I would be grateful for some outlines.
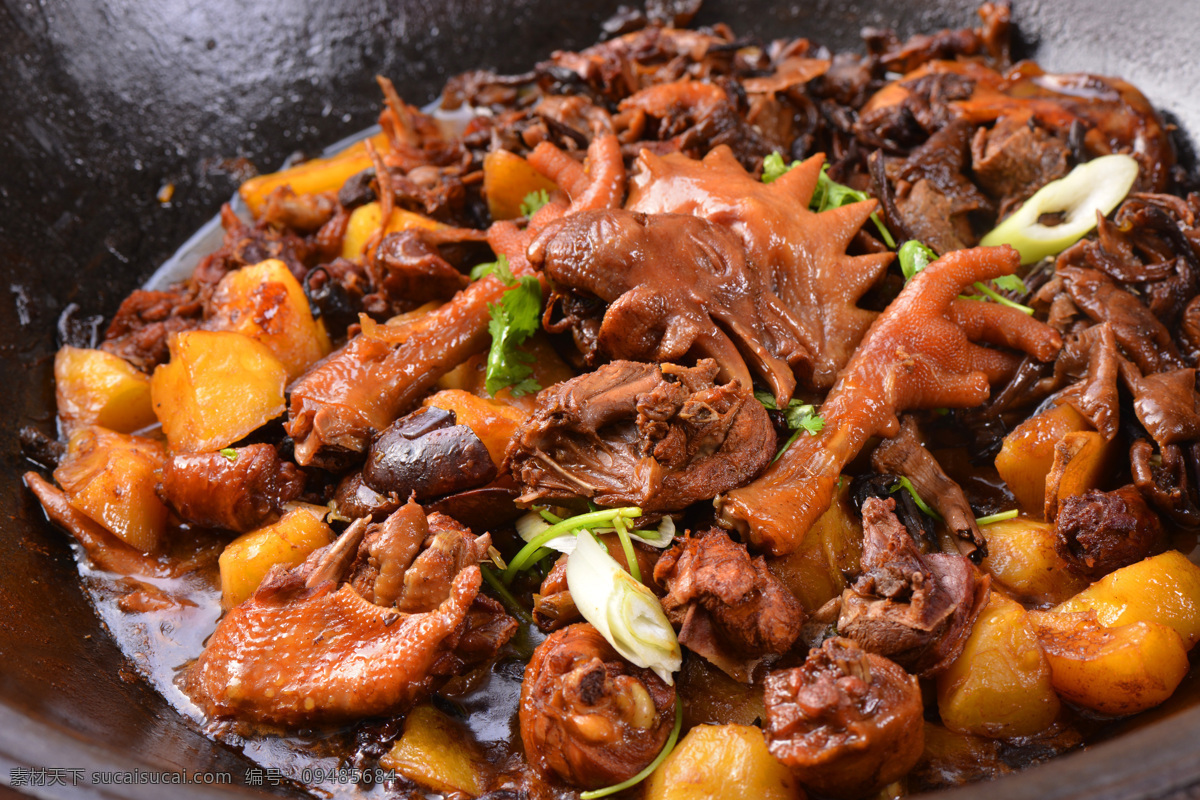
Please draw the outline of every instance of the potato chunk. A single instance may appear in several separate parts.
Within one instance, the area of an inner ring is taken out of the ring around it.
[[[1055,446],[1053,464],[1046,480],[1043,515],[1047,521],[1055,521],[1061,500],[1101,488],[1105,481],[1110,479],[1117,454],[1116,440],[1106,442],[1100,434],[1092,431],[1081,431],[1066,434]]]
[[[1107,627],[1117,627],[1139,621],[1162,623],[1176,630],[1183,638],[1188,650],[1200,640],[1200,568],[1180,552],[1171,550],[1112,572],[1069,600],[1056,607],[1055,612],[1071,612],[1094,611],[1099,623]]]
[[[67,454],[54,473],[54,477],[67,495],[71,505],[129,545],[145,553],[153,552],[159,548],[167,524],[168,510],[156,494],[155,487],[159,481],[165,458],[161,445],[153,440],[114,432],[94,425],[76,430],[70,437]]]
[[[253,594],[271,568],[277,564],[292,567],[301,563],[315,550],[333,542],[334,533],[322,520],[323,507],[298,507],[290,511],[274,523],[239,536],[225,547],[218,559],[222,592],[222,605],[227,609],[237,606]]]
[[[1067,433],[1092,430],[1090,423],[1070,405],[1060,404],[1022,422],[1004,438],[1002,448],[995,461],[995,467],[1024,510],[1039,516],[1043,511],[1046,481],[1054,462],[1056,445]]]
[[[421,705],[414,709],[406,719],[402,736],[380,760],[380,764],[421,785],[443,794],[462,793],[470,797],[477,797],[487,791],[492,769],[457,723],[430,705]]]
[[[1021,605],[993,590],[988,604],[980,615],[960,657],[937,680],[938,703],[943,723],[952,730],[999,738],[1032,735],[1043,731],[1053,723],[1060,710],[1060,702],[1051,684],[1050,669],[1026,612]]]
[[[171,335],[169,341],[170,363],[157,367],[150,383],[154,408],[173,452],[201,452],[217,450],[232,444],[285,411],[284,392],[288,371],[266,346],[245,335],[229,332],[190,331]]]
[[[328,158],[312,159],[281,171],[251,178],[241,185],[239,193],[256,219],[261,215],[265,207],[267,198],[274,190],[288,185],[298,195],[338,191],[349,178],[373,165],[363,142],[359,142]],[[391,150],[386,134],[381,133],[369,138],[380,153]]]
[[[130,433],[153,424],[156,420],[151,402],[150,379],[119,356],[100,350],[63,346],[56,355],[54,365],[55,392],[59,417],[67,431],[81,425],[94,424],[119,433]]]
[[[483,167],[483,193],[493,220],[506,220],[522,216],[521,205],[527,195],[538,190],[553,191],[557,188],[556,184],[541,174],[525,158],[505,150],[494,150],[485,157]]]
[[[214,316],[207,325],[212,329],[242,333],[265,345],[287,369],[289,380],[299,377],[310,365],[330,352],[331,343],[323,327],[313,318],[308,300],[301,285],[282,261],[271,259],[229,273],[219,283],[213,297]]]
[[[1024,518],[1016,518],[984,525],[980,529],[988,545],[988,555],[979,566],[991,575],[997,584],[1021,601],[1042,604],[1053,604],[1061,602],[1085,588],[1088,582],[1073,571],[1056,550],[1056,532],[1053,525]]]
[[[1184,639],[1172,627],[1156,622],[1135,622],[1113,628],[1105,628],[1098,622],[1094,611],[1070,613],[1033,612],[1030,616],[1051,669],[1051,684],[1063,698],[1077,705],[1105,714],[1117,716],[1133,714],[1157,706],[1171,696],[1190,668]]]
[[[833,598],[840,596],[848,584],[845,575],[858,572],[863,546],[863,532],[861,520],[852,508],[849,496],[850,479],[843,477],[838,491],[828,509],[807,532],[796,550],[783,557],[767,557],[767,567],[797,598],[806,611],[811,613]]]
[[[360,206],[351,213],[343,240],[342,257],[349,260],[360,261],[368,241],[381,227],[382,211],[379,203],[375,201]],[[397,208],[393,210],[385,235],[417,227],[436,230],[447,226],[430,218],[408,210]]]
[[[762,731],[757,727],[742,725],[700,725],[693,728],[648,779],[644,800],[723,800],[740,797],[761,800],[794,800],[805,796],[790,771],[768,751]]]

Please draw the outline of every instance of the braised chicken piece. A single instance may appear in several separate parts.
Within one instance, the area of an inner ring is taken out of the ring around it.
[[[649,764],[663,747],[674,724],[675,690],[649,669],[638,668],[624,661],[592,625],[581,622],[551,634],[535,651],[524,673],[519,716],[521,737],[529,764],[543,776],[556,775],[573,787],[595,789],[625,781]]]
[[[221,452],[176,455],[165,462],[158,494],[184,521],[197,525],[246,532],[259,526],[273,514],[279,513],[285,503],[298,497],[304,489],[305,477],[295,465],[280,459],[274,445],[256,444]]]
[[[905,775],[919,760],[923,751],[923,703],[917,679],[884,657],[865,651],[852,641],[834,637],[810,652],[802,667],[769,673],[765,686],[766,722],[764,730],[771,753],[791,769],[798,780],[823,795],[853,798],[867,796]]]
[[[618,361],[540,392],[534,413],[518,428],[509,445],[504,464],[525,491],[517,501],[524,504],[544,499],[586,497],[601,506],[637,505],[645,511],[675,511],[745,482],[764,467],[773,454],[775,435],[767,414],[748,389],[735,382],[717,386],[718,365],[710,359],[701,360],[694,368]]]
[[[843,594],[837,627],[839,634],[857,642],[865,650],[885,656],[916,675],[929,678],[944,670],[958,657],[990,594],[990,577],[979,573],[966,556],[942,553],[922,554],[894,511],[893,499],[868,498],[863,505],[864,543],[860,577]]]
[[[480,596],[481,574],[476,562],[488,548],[489,536],[474,537],[436,515],[425,520],[419,506],[409,504],[377,527],[359,519],[333,544],[314,552],[299,568],[272,570],[252,597],[224,617],[184,679],[185,690],[208,716],[282,725],[309,725],[401,712],[468,665],[491,658],[515,631],[516,624],[493,599]],[[405,564],[419,535],[432,546],[409,564]],[[355,577],[343,583],[356,563],[360,564]],[[405,611],[392,605],[397,602],[420,611]]]
[[[808,355],[794,332],[799,324],[764,284],[756,266],[748,262],[738,238],[724,228],[696,216],[676,214],[641,214],[616,209],[571,215],[548,226],[528,251],[531,263],[555,283],[609,303],[598,332],[598,348],[613,358],[664,363],[683,361],[685,357],[714,359],[721,368],[718,378],[723,382],[734,380],[748,388],[753,380],[742,353],[748,353],[754,371],[787,399],[796,385],[788,362]]]
[[[1120,568],[1137,562],[1162,550],[1166,543],[1159,518],[1149,507],[1136,487],[1129,485],[1110,492],[1095,490],[1062,499],[1055,522],[1056,549],[1074,570],[1094,581]]]
[[[736,680],[749,684],[755,668],[764,655],[787,653],[796,641],[806,617],[800,604],[787,588],[769,571],[762,556],[751,558],[744,545],[732,541],[726,532],[715,528],[696,535],[690,535],[663,555],[654,569],[655,579],[669,590],[662,604],[673,624],[681,626],[678,637],[681,644],[707,659]]]
[[[816,388],[829,388],[876,316],[856,303],[879,280],[893,256],[889,252],[849,257],[845,249],[878,205],[875,201],[855,203],[815,214],[808,209],[825,158],[815,155],[769,184],[755,178],[742,167],[727,147],[716,147],[701,162],[678,155],[659,157],[645,150],[635,163],[626,209],[649,214],[693,214],[728,229],[742,241],[749,266],[757,271],[757,281],[752,286],[759,309],[770,309],[769,321],[774,341],[767,344],[768,352],[787,362],[793,372]],[[792,384],[777,368],[762,368],[778,404],[786,406]],[[747,332],[738,332],[738,339],[752,344],[754,338]],[[752,326],[744,319],[733,324]]]
[[[981,404],[988,397],[991,383],[1010,377],[1020,360],[1012,353],[975,343],[976,341],[1024,351],[1039,361],[1050,361],[1061,348],[1061,338],[1053,329],[1017,310],[997,304],[956,299],[971,283],[1015,272],[1019,265],[1017,252],[1007,246],[956,251],[937,260],[915,276],[877,320],[819,409],[825,425],[819,434],[802,436],[758,478],[719,499],[722,523],[746,533],[750,543],[779,556],[793,551],[816,519],[828,508],[840,473],[872,435],[894,436],[899,430],[899,414],[906,410],[942,407],[967,408]]]

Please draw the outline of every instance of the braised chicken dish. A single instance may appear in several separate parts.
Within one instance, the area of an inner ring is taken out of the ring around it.
[[[977,26],[901,38],[886,30],[864,30],[864,52],[834,52],[804,38],[754,41],[724,26],[689,29],[698,1],[621,11],[594,47],[555,54],[523,74],[462,73],[424,110],[407,103],[384,76],[379,129],[346,149],[249,179],[220,214],[225,240],[182,282],[132,292],[97,341],[66,337],[54,363],[58,432],[26,430],[27,487],[74,542],[96,608],[141,674],[206,732],[316,795],[481,798],[890,798],[1002,776],[1119,733],[1131,716],[1184,701],[1200,630],[1200,392],[1200,183],[1176,157],[1176,134],[1138,89],[1118,77],[1048,71],[1010,56],[1010,8],[985,2]]]

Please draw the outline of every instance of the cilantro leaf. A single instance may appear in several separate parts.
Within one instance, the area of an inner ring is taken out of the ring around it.
[[[897,256],[906,282],[912,279],[916,274],[924,269],[931,263],[938,258],[937,253],[919,241],[911,238],[899,248]]]
[[[817,185],[809,204],[810,209],[818,213],[852,203],[871,199],[868,194],[837,182],[828,177],[827,172],[829,166],[827,162],[822,166]],[[786,165],[781,154],[776,152],[765,157],[763,161],[762,181],[769,184],[800,164],[794,160],[790,165]],[[877,213],[871,213],[871,219],[887,246],[894,249],[897,244]]]
[[[550,199],[547,190],[543,188],[528,193],[524,198],[520,206],[520,212],[523,216],[530,217],[544,206],[549,203]]]
[[[539,330],[542,298],[541,287],[536,277],[527,275],[518,280],[512,274],[505,257],[501,255],[494,264],[481,265],[472,271],[472,277],[478,271],[481,277],[492,273],[509,288],[497,303],[489,304],[490,319],[488,328],[492,341],[487,360],[485,388],[493,397],[504,388],[510,388],[514,396],[536,392],[542,388],[538,382],[531,378],[534,357],[518,348],[524,341]]]
[[[792,399],[784,411],[784,417],[788,428],[794,432],[780,449],[773,460],[777,460],[801,434],[806,432],[810,435],[817,435],[823,430],[825,423],[823,417],[815,413],[815,407],[810,404],[805,404],[798,400]],[[778,407],[772,395],[761,391],[755,391],[754,396],[765,408],[778,411]]]
[[[762,182],[768,184],[779,178],[788,171],[798,165],[799,161],[793,161],[790,165],[786,165],[780,153],[774,152],[764,158],[763,165]]]
[[[481,279],[494,273],[505,286],[515,286],[517,282],[508,265],[507,257],[501,254],[496,261],[479,264],[470,271],[469,277],[472,281]]]
[[[1017,292],[1023,293],[1028,291],[1025,283],[1019,276],[1013,274],[1003,276],[993,279],[993,283],[1000,289],[1004,291]]]

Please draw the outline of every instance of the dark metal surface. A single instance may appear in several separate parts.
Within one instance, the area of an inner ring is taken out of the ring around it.
[[[57,319],[68,303],[78,303],[81,317],[108,312],[213,213],[235,188],[244,159],[266,172],[298,148],[311,151],[372,123],[380,105],[373,74],[388,74],[410,102],[426,103],[451,73],[482,65],[517,72],[557,47],[579,47],[593,40],[618,2],[415,0],[212,0],[198,4],[189,0],[0,0],[0,380],[7,402],[0,426],[0,785],[10,780],[12,767],[228,771],[239,785],[250,762],[234,750],[208,741],[137,678],[84,600],[64,535],[49,526],[18,478],[28,465],[20,455],[16,431],[26,423],[51,428],[53,399],[49,379]],[[1017,0],[1016,16],[1023,40],[1049,68],[1117,73],[1135,83],[1190,130],[1200,131],[1200,61],[1190,55],[1200,24],[1200,3],[1190,0],[1147,0],[1119,5],[1099,0]],[[1093,750],[997,783],[963,790],[970,797],[1162,798],[1200,781],[1200,708]],[[833,47],[856,47],[861,26],[891,24],[906,32],[973,23],[974,0],[872,2],[709,0],[698,23],[726,21],[738,32],[766,37],[804,35]],[[162,787],[72,786],[25,789],[53,797],[164,797]],[[252,791],[174,787],[171,797],[204,797]],[[175,187],[169,204],[155,199],[166,183]]]

